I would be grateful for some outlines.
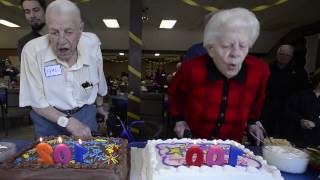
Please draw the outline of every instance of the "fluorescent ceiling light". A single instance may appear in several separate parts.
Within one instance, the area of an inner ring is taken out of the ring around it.
[[[21,27],[18,25],[3,19],[0,19],[0,24],[2,24],[8,27]]]
[[[120,28],[120,26],[117,20],[118,19],[103,19],[103,21],[108,28]]]
[[[178,20],[162,20],[160,24],[160,27],[158,28],[167,29],[172,29],[177,21]]]
[[[119,53],[120,56],[124,56],[126,54],[122,52]]]
[[[160,56],[160,53],[155,53],[154,56]]]

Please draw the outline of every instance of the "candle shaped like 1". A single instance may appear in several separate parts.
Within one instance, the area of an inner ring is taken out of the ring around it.
[[[39,157],[38,162],[40,162],[42,164],[53,164],[53,160],[51,154],[53,153],[53,149],[52,148],[49,144],[42,142],[42,137],[40,137],[40,142],[36,147],[36,152],[38,153]]]
[[[235,167],[237,164],[238,156],[241,156],[245,153],[242,150],[237,147],[237,143],[236,146],[230,145],[229,156],[228,164],[231,166]]]
[[[196,142],[194,140],[194,144],[187,150],[186,155],[186,162],[188,166],[201,166],[203,164],[204,158],[204,154],[200,146],[195,145]],[[194,159],[193,155],[196,155],[195,161]]]
[[[84,154],[88,152],[88,150],[82,146],[82,142],[80,138],[79,141],[79,143],[77,144],[75,144],[74,149],[75,157],[75,161],[78,162],[82,163],[84,162],[83,157]]]
[[[62,138],[60,136],[58,139],[59,143],[60,143],[62,144],[57,145],[57,146],[54,150],[54,160],[56,163],[60,163],[65,165],[68,164],[71,159],[71,151],[69,147],[65,144],[62,143]]]

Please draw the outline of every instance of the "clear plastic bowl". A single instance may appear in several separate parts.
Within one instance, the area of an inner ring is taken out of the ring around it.
[[[264,159],[268,162],[268,164],[276,166],[280,171],[291,173],[300,174],[305,172],[307,168],[309,160],[309,155],[305,152],[293,147],[287,146],[266,146],[268,147],[263,147],[263,155]]]

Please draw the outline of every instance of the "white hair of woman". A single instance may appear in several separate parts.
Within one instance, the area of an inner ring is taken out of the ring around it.
[[[205,26],[203,43],[205,48],[208,50],[211,46],[217,42],[219,38],[226,34],[234,32],[243,32],[244,30],[244,35],[247,35],[249,47],[252,47],[256,40],[259,35],[260,28],[260,24],[255,15],[247,9],[238,7],[232,9],[222,10],[213,15]]]
[[[49,4],[46,10],[46,22],[48,23],[50,20],[51,15],[65,14],[72,15],[72,17],[78,22],[76,23],[80,23],[82,22],[81,18],[81,14],[79,8],[74,3],[69,0],[56,0]]]

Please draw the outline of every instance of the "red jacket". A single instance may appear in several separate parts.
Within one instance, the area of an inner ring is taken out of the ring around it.
[[[176,74],[169,86],[168,93],[169,112],[172,118],[176,121],[185,120],[188,124],[191,130],[193,137],[210,139],[212,138],[229,139],[241,141],[248,121],[253,122],[259,118],[263,105],[265,97],[265,91],[267,82],[270,72],[267,64],[261,60],[252,56],[247,56],[243,63],[242,67],[238,74],[229,80],[223,76],[215,66],[212,59],[207,55],[192,59],[183,64],[181,68]],[[217,133],[215,136],[213,132],[214,129]]]

